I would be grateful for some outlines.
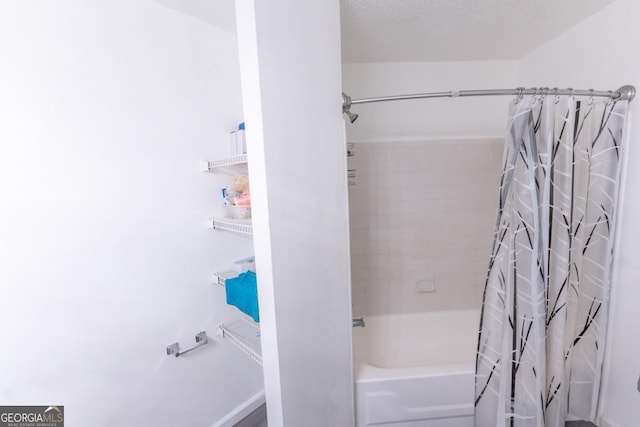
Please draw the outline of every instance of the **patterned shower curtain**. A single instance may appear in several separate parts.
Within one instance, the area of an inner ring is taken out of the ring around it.
[[[475,422],[477,427],[509,426],[564,427],[566,419],[594,420],[597,408],[607,325],[608,300],[611,278],[617,198],[622,160],[622,137],[628,102],[587,100],[579,101],[571,97],[538,96],[531,99],[516,99],[511,104],[501,180],[498,215],[483,301],[476,363]]]

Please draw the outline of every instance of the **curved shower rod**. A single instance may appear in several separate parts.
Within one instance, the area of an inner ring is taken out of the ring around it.
[[[514,89],[463,90],[455,91],[425,93],[382,97],[357,99],[353,100],[348,94],[342,93],[342,105],[343,113],[347,114],[353,123],[357,117],[357,114],[351,113],[350,109],[352,105],[387,101],[432,98],[440,98],[447,97],[451,98],[475,96],[498,96],[515,95],[519,96],[532,95],[554,95],[561,96],[568,95],[573,96],[596,97],[607,97],[617,101],[632,101],[636,93],[635,87],[631,85],[625,85],[614,91],[596,91],[592,89],[585,90],[550,88],[528,88],[521,87]]]

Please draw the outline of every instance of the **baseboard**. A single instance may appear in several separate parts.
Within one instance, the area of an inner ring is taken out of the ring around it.
[[[599,427],[620,427],[619,425],[611,420],[607,417],[605,416],[601,416],[600,418]]]
[[[264,390],[261,390],[235,409],[213,424],[211,427],[232,427],[265,403],[265,395]]]

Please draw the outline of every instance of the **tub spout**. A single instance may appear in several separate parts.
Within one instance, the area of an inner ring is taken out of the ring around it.
[[[357,318],[352,320],[352,323],[353,327],[364,327],[366,326],[363,318],[361,317],[362,318]]]

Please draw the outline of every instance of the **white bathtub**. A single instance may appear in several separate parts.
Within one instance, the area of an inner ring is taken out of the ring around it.
[[[473,427],[474,371],[479,314],[479,310],[460,310],[365,317],[366,328],[354,328],[354,348],[356,393],[356,423],[358,427],[371,426],[415,427]]]

